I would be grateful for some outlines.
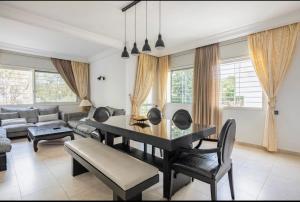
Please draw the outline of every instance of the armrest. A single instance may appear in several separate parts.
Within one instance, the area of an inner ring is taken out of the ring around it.
[[[205,154],[212,153],[216,153],[220,152],[220,148],[203,149],[194,149],[180,148],[180,152],[184,152],[192,154]]]
[[[73,121],[77,121],[88,116],[88,112],[68,112],[66,113],[62,113],[62,119],[66,122],[73,120]]]

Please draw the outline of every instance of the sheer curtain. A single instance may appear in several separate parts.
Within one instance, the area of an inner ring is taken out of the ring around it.
[[[169,66],[169,56],[158,57],[157,74],[157,104],[159,108],[163,113],[164,116],[164,113],[165,105],[167,101],[167,85]]]
[[[268,106],[265,123],[265,128],[263,142],[263,146],[267,148],[267,150],[273,152],[277,151],[277,135],[275,118],[274,111],[276,108],[276,97],[280,86],[284,79],[289,68],[294,51],[300,27],[299,23],[293,24],[274,29],[253,34],[248,36],[248,42],[250,55],[257,75],[268,99]]]
[[[218,135],[221,125],[221,113],[219,105],[219,44],[214,44],[208,46],[197,48],[195,52],[195,64],[194,68],[193,91],[192,114],[193,121],[200,124],[207,125],[215,125],[217,129],[217,133]]]

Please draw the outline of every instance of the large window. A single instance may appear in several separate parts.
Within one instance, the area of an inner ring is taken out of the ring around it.
[[[171,103],[175,103],[190,104],[192,103],[192,95],[193,75],[193,68],[187,68],[189,69],[172,70],[170,74],[170,98]]]
[[[251,61],[251,60],[247,58],[245,59],[239,59],[229,62],[225,62],[220,65],[220,101],[221,105],[231,107],[245,107],[262,108],[262,95],[263,95],[261,86],[257,77]]]
[[[35,100],[37,103],[50,102],[76,102],[77,97],[76,96],[67,85],[58,73],[40,72],[35,72]]]
[[[49,103],[72,102],[77,102],[77,97],[70,89],[66,84],[58,73],[43,72],[39,72],[32,69],[27,69],[7,68],[0,66],[0,105],[32,104],[35,103]]]
[[[32,72],[33,71],[12,69],[0,68],[0,105],[21,104],[32,104],[33,102],[33,94],[32,96],[33,89],[32,76]]]

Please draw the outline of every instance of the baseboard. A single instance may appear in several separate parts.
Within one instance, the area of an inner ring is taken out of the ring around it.
[[[261,145],[259,145],[248,143],[236,141],[236,144],[239,145],[246,146],[262,150],[269,152]],[[286,154],[290,155],[299,156],[300,158],[300,152],[291,151],[283,149],[278,149],[278,151],[276,152],[272,152],[275,153]]]

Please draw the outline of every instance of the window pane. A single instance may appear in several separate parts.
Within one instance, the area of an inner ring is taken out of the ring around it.
[[[221,64],[220,69],[220,101],[223,106],[244,107],[253,107],[262,108],[262,89],[250,59],[245,59],[245,60],[228,63]]]
[[[37,103],[50,102],[76,102],[77,97],[76,96],[67,85],[58,73],[40,72],[35,72],[35,78],[36,101]]]
[[[193,70],[192,68],[188,68],[190,69],[176,70],[171,72],[171,102],[174,103],[184,103],[188,104],[192,103],[192,92],[193,74]]]
[[[33,102],[32,78],[32,71],[11,69],[0,68],[0,105],[26,104],[32,104]]]

